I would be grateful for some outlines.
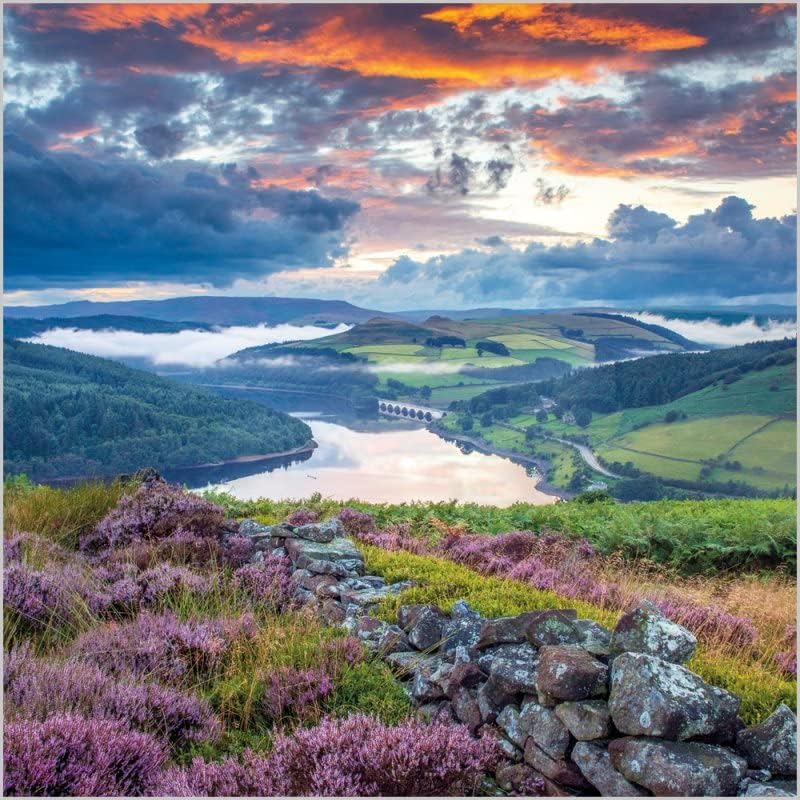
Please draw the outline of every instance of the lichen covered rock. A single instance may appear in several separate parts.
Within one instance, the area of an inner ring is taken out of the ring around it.
[[[645,796],[646,792],[629,781],[612,765],[610,755],[605,747],[587,742],[578,742],[573,749],[571,757],[584,776],[601,795],[614,797],[627,796]]]
[[[537,691],[558,700],[579,700],[605,696],[607,692],[608,667],[580,647],[572,645],[542,647],[539,652],[539,663],[537,671]]]
[[[759,725],[740,731],[736,739],[736,747],[739,753],[744,756],[751,768],[768,770],[774,775],[790,776],[796,774],[797,760],[797,720],[795,714],[785,704],[781,704],[770,716]]]
[[[609,706],[612,720],[620,732],[634,736],[655,736],[673,740],[681,740],[714,734],[735,724],[740,700],[728,692],[708,684],[695,674],[681,666],[642,653],[626,653],[613,660]]]
[[[677,796],[734,796],[747,770],[746,761],[728,749],[710,744],[665,741],[660,739],[628,737],[614,740],[609,745],[609,752],[613,766],[623,774],[625,778],[648,789],[656,795]]]
[[[611,722],[610,713],[607,702],[603,700],[589,700],[587,701],[572,701],[559,704],[554,710],[556,715],[567,728],[574,738],[580,741],[585,741],[609,737],[611,730]]]
[[[676,663],[683,663],[691,657],[697,645],[697,639],[689,630],[671,621],[652,603],[645,601],[621,617],[614,630],[611,640],[611,653],[634,652],[643,653]]]

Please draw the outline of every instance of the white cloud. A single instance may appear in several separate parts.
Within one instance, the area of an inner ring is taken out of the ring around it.
[[[691,340],[710,346],[735,346],[755,341],[772,340],[797,337],[797,322],[781,320],[782,321],[769,320],[762,326],[752,317],[735,324],[725,325],[714,319],[692,320],[677,318],[669,318],[662,315],[646,312],[629,315],[645,323],[661,325]]]
[[[314,326],[277,325],[272,327],[261,324],[257,326],[236,326],[211,330],[185,330],[175,333],[146,333],[118,330],[82,330],[71,328],[56,328],[45,331],[26,341],[56,346],[111,359],[140,358],[146,359],[156,366],[181,365],[196,367],[210,366],[220,359],[244,348],[287,341],[315,339],[346,331],[350,326],[341,324],[333,328]]]
[[[421,359],[418,364],[416,361],[410,362],[383,362],[375,364],[370,364],[366,367],[369,371],[377,374],[386,373],[420,374],[431,375],[441,375],[458,373],[460,369],[464,366],[463,362],[450,363],[445,361],[443,362],[423,362]]]

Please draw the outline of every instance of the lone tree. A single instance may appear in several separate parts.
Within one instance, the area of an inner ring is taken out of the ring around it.
[[[503,343],[489,340],[483,340],[476,343],[476,348],[480,357],[484,351],[501,356],[509,356],[510,352],[507,346]]]
[[[536,414],[536,418],[538,422],[542,423],[546,422],[548,418],[548,414],[546,410],[540,409]]]
[[[575,421],[578,426],[584,428],[590,424],[592,419],[592,412],[586,408],[583,407],[575,409],[574,414]]]

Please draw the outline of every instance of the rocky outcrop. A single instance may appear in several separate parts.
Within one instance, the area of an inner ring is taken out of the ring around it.
[[[761,724],[747,729],[737,715],[740,700],[730,693],[710,685],[682,665],[693,653],[696,642],[691,632],[664,617],[655,606],[643,603],[622,616],[613,632],[566,609],[527,612],[511,617],[485,619],[462,600],[449,612],[432,605],[401,605],[394,625],[369,613],[378,603],[411,587],[408,582],[389,584],[381,577],[366,575],[363,556],[345,535],[338,520],[299,526],[260,524],[248,519],[238,525],[238,535],[248,536],[254,546],[253,562],[261,561],[266,553],[278,553],[291,558],[296,597],[330,623],[342,625],[391,668],[425,719],[461,721],[476,736],[492,736],[503,756],[492,780],[483,788],[490,793],[629,796],[658,795],[693,796],[790,796],[795,793],[796,717],[787,706],[781,706]]]

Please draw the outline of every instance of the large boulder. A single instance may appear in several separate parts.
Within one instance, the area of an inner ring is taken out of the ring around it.
[[[528,642],[517,644],[502,644],[475,651],[473,653],[475,661],[481,669],[488,673],[491,669],[494,660],[498,658],[513,661],[538,661],[538,650]]]
[[[576,764],[584,776],[602,796],[616,797],[625,796],[643,796],[647,794],[644,790],[630,782],[612,765],[610,756],[606,747],[588,742],[579,742],[574,746],[571,756],[572,761]]]
[[[475,664],[470,662],[457,661],[449,672],[443,685],[447,694],[452,697],[454,693],[463,688],[471,689],[475,688],[487,678],[486,674]]]
[[[490,676],[488,680],[479,687],[477,694],[477,700],[484,722],[492,723],[496,720],[498,715],[505,707],[518,701],[519,694],[508,689],[505,685],[494,676]]]
[[[546,646],[540,649],[536,683],[538,692],[557,700],[580,700],[596,697],[601,697],[607,694],[608,667],[580,647],[572,645]]]
[[[422,704],[437,700],[445,700],[447,696],[444,687],[448,676],[454,666],[438,657],[432,656],[428,659],[419,663],[415,667],[410,689],[410,693],[415,702]]]
[[[744,797],[796,797],[798,793],[785,790],[776,785],[769,782],[763,782],[746,779],[740,787],[739,796]]]
[[[257,550],[272,550],[282,544],[285,539],[293,536],[293,527],[285,523],[274,525],[265,525],[249,518],[239,522],[238,534],[249,538]]]
[[[620,732],[634,736],[654,736],[676,740],[711,735],[735,725],[740,700],[725,690],[709,685],[698,676],[683,667],[646,654],[625,652],[613,661],[609,707],[613,722]]]
[[[644,601],[620,618],[614,630],[611,641],[611,653],[634,652],[643,653],[676,663],[683,663],[691,657],[697,645],[697,639],[689,630],[671,621],[653,604],[648,601]]]
[[[747,770],[746,761],[732,751],[719,746],[700,743],[673,742],[650,738],[627,738],[615,739],[608,746],[613,766],[629,780],[646,788],[657,795],[685,797],[690,796],[734,796]]]
[[[461,685],[453,694],[451,698],[452,709],[456,717],[474,734],[483,722],[482,715],[477,701],[476,692]]]
[[[444,621],[441,634],[442,638],[441,651],[446,652],[462,652],[467,653],[473,649],[479,640],[482,621],[477,617],[461,616]]]
[[[736,739],[736,748],[752,768],[769,770],[773,775],[791,776],[796,774],[797,762],[797,718],[788,706],[781,704],[771,715],[760,724],[746,729],[739,732]]]
[[[575,739],[583,741],[605,738],[611,735],[611,719],[607,702],[603,700],[589,700],[585,701],[574,701],[562,703],[555,707],[554,711],[559,720],[564,724]]]

